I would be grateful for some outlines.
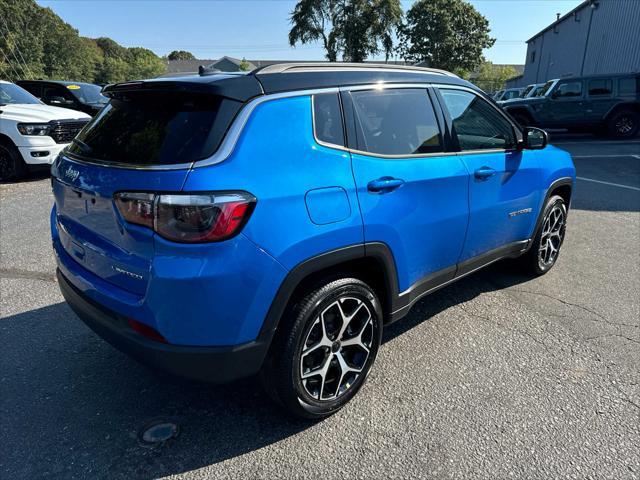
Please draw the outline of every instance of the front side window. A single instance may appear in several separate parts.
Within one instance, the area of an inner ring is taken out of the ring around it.
[[[589,86],[588,90],[589,96],[610,96],[612,93],[612,80],[599,79],[589,81]]]
[[[461,151],[492,149],[504,149],[513,148],[516,142],[513,128],[510,122],[485,100],[470,92],[451,89],[440,89],[446,107],[450,114],[453,124],[453,128],[458,139]]]
[[[560,84],[556,90],[553,95],[554,98],[561,98],[582,97],[582,82],[569,82]]]
[[[340,104],[340,100],[337,93],[327,93],[313,96],[314,129],[317,140],[334,145],[345,146],[344,134]]]
[[[356,91],[351,93],[358,124],[357,132],[358,138],[358,148],[371,153],[386,155],[415,155],[439,152],[443,151],[441,134],[431,102],[425,89],[384,89],[380,90]]]

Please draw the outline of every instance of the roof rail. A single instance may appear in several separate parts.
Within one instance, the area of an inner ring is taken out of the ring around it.
[[[306,62],[302,63],[283,63],[270,65],[255,70],[251,73],[262,75],[266,74],[285,73],[325,71],[410,71],[418,73],[433,74],[437,74],[459,78],[458,76],[450,72],[444,70],[429,68],[406,65],[396,65],[372,63],[323,62]]]

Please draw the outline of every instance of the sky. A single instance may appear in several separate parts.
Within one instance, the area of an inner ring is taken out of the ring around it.
[[[294,0],[36,0],[42,6],[49,7],[83,36],[92,37],[107,36],[127,47],[145,47],[163,56],[174,50],[188,50],[200,59],[215,59],[224,55],[251,60],[322,60],[325,53],[319,44],[298,45],[294,48],[288,46],[289,15],[296,3]],[[484,52],[485,57],[492,62],[502,64],[523,64],[526,53],[526,40],[554,21],[557,13],[565,14],[581,3],[581,0],[469,0],[489,21],[492,37],[497,39],[496,44]],[[406,12],[415,0],[407,0],[401,2]]]

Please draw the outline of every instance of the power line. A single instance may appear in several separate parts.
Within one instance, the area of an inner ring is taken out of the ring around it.
[[[18,40],[14,38],[14,49],[12,49],[12,53],[15,59],[19,62],[13,50],[17,49],[19,55],[24,65],[23,72],[24,74],[25,68],[29,79],[33,79],[33,75],[30,69],[21,52]],[[4,18],[3,21],[9,39],[11,40],[12,35],[8,25]]]

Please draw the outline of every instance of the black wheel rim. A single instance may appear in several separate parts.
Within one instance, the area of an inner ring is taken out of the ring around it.
[[[560,248],[564,238],[566,222],[566,216],[563,208],[559,205],[555,205],[548,213],[544,219],[538,255],[538,259],[539,263],[542,268],[548,268],[554,264],[557,259]]]
[[[364,373],[371,356],[374,338],[374,315],[371,308],[362,300],[352,296],[345,296],[339,298],[317,315],[305,338],[300,357],[299,376],[306,393],[317,401],[332,401],[344,395]]]

